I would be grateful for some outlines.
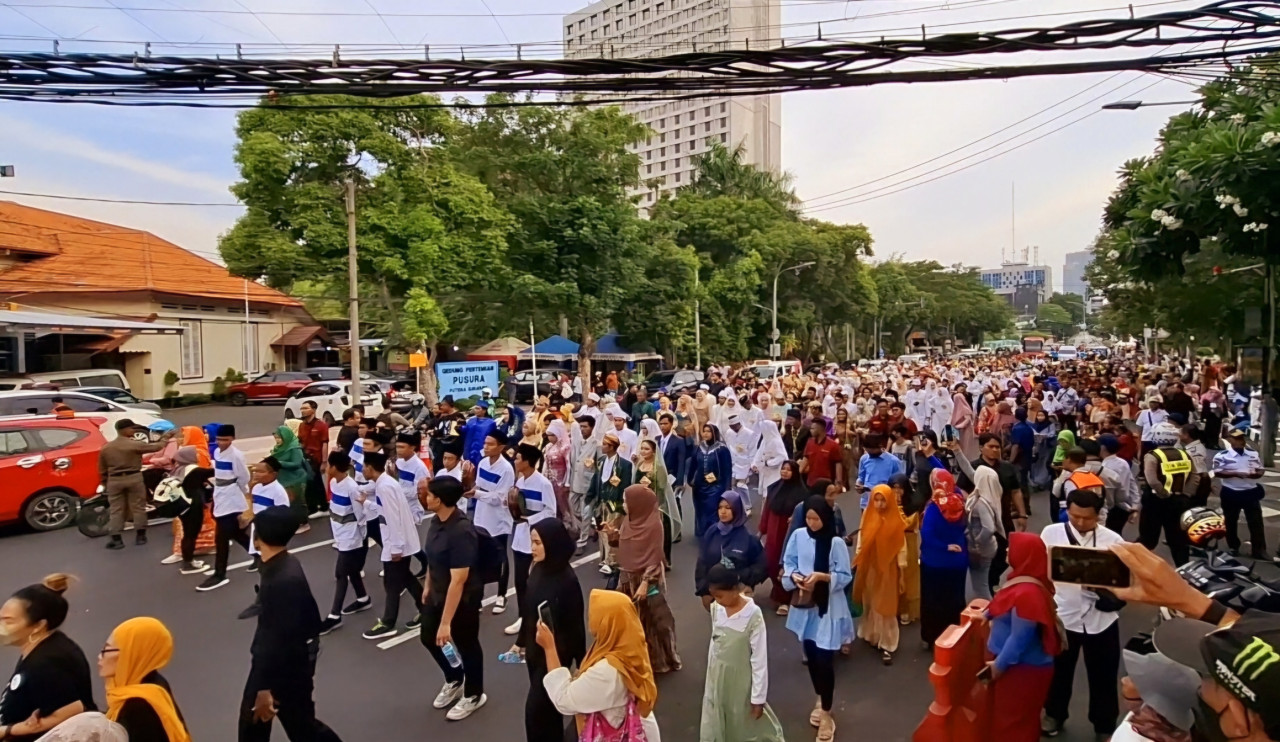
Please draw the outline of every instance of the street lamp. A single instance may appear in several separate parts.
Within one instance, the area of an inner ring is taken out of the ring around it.
[[[804,268],[816,265],[816,261],[809,261],[786,268],[780,268],[775,274],[773,282],[772,301],[772,324],[770,350],[770,360],[777,360],[780,355],[780,345],[778,341],[780,337],[777,321],[777,301],[778,281],[782,272],[787,271],[795,271],[798,277],[800,271]]]
[[[1123,100],[1101,105],[1102,110],[1124,110],[1129,111],[1144,107],[1179,105],[1192,105],[1201,102],[1197,100],[1183,101],[1162,101],[1148,102],[1137,100]]]

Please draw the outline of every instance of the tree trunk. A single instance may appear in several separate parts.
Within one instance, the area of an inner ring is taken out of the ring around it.
[[[390,328],[390,339],[394,339],[398,342],[401,337],[401,325],[399,316],[396,310],[387,284],[385,278],[381,278],[379,283],[380,289],[380,297],[389,316]]]
[[[438,380],[435,374],[434,367],[438,354],[436,343],[424,343],[420,351],[427,357],[426,367],[419,369],[418,382],[418,389],[425,397],[427,406],[430,407],[438,402]]]
[[[591,330],[584,327],[581,331],[579,352],[578,356],[579,376],[582,380],[584,398],[592,392],[592,373],[590,356],[594,353],[596,339]]]

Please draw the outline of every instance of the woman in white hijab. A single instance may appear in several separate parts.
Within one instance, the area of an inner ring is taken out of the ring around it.
[[[778,425],[771,421],[767,420],[760,425],[761,442],[753,460],[752,469],[759,474],[759,491],[764,494],[772,484],[780,480],[780,474],[782,463],[787,460],[787,455]]]
[[[930,380],[928,393],[929,415],[928,428],[935,431],[940,431],[950,423],[953,411],[953,404],[950,393],[944,385],[936,385]]]
[[[992,597],[989,577],[991,566],[998,549],[997,537],[1006,538],[1001,518],[1001,504],[1002,490],[996,470],[982,465],[974,471],[974,491],[966,497],[967,530],[966,539],[969,552],[970,595],[990,601]]]
[[[107,718],[104,714],[96,712],[85,712],[73,716],[52,729],[40,738],[41,742],[128,742],[129,736],[123,727]]]

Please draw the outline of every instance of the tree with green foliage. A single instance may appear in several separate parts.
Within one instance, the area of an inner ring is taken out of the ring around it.
[[[1062,293],[1054,292],[1049,299],[1048,303],[1057,305],[1066,310],[1070,316],[1073,326],[1079,326],[1083,324],[1085,320],[1086,311],[1084,298],[1078,294],[1072,293]]]
[[[643,261],[670,257],[642,243],[646,231],[636,211],[636,199],[629,193],[640,186],[640,157],[627,148],[644,139],[649,129],[616,107],[584,108],[530,106],[462,109],[463,131],[448,150],[449,160],[487,185],[499,204],[515,217],[515,227],[508,236],[508,268],[491,279],[510,299],[505,308],[517,324],[539,319],[545,328],[566,318],[572,339],[579,343],[579,373],[589,382],[595,344],[642,279],[647,266]],[[508,102],[509,98],[494,95],[489,102]]]
[[[1041,331],[1049,333],[1061,340],[1069,338],[1074,332],[1075,326],[1068,310],[1057,304],[1051,303],[1044,303],[1039,306],[1036,315],[1036,328]]]
[[[305,280],[312,286],[336,288],[345,284],[348,250],[344,192],[347,179],[356,182],[358,269],[361,296],[371,297],[387,320],[386,339],[391,346],[427,351],[431,371],[437,342],[448,333],[449,323],[441,298],[471,288],[504,266],[513,221],[483,184],[438,152],[458,132],[458,123],[445,109],[402,109],[403,100],[319,96],[290,99],[290,109],[268,102],[238,115],[235,157],[242,179],[232,189],[248,210],[220,241],[220,252],[232,273],[258,278],[280,288]]]

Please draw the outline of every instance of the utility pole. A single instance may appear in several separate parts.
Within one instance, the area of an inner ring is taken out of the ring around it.
[[[701,357],[700,330],[700,299],[698,298],[699,286],[699,272],[695,268],[695,341],[696,357],[695,366],[698,370],[702,368]]]
[[[353,179],[347,179],[345,183],[345,203],[348,226],[348,268],[349,290],[349,338],[351,366],[351,397],[353,406],[360,404],[363,396],[360,375],[360,357],[359,308],[357,262],[356,213],[356,187]]]
[[[1265,293],[1267,305],[1268,337],[1267,346],[1263,354],[1263,387],[1262,391],[1260,456],[1264,466],[1270,467],[1275,465],[1277,422],[1277,408],[1273,386],[1275,381],[1272,377],[1272,365],[1275,359],[1276,335],[1276,292],[1274,267],[1269,261],[1265,267],[1266,275]]]
[[[781,353],[779,341],[780,335],[777,322],[777,297],[778,283],[781,273],[788,270],[793,270],[798,274],[801,269],[815,265],[815,261],[809,261],[786,268],[779,268],[774,277],[772,296],[772,328],[770,336],[771,343],[769,348],[771,360],[777,360]]]
[[[537,377],[536,340],[533,318],[529,319],[530,344],[530,348],[532,367],[532,401],[536,404],[539,395]]]

